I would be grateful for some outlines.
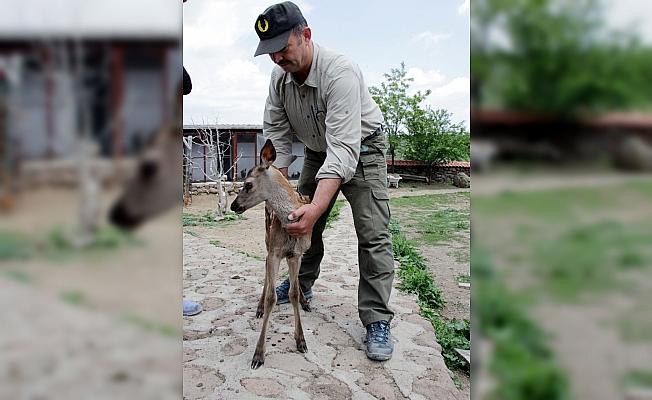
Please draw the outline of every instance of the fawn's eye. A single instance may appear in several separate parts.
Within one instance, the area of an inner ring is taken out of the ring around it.
[[[246,182],[244,185],[245,192],[246,191],[248,191],[252,189],[253,188],[253,184],[250,182]]]

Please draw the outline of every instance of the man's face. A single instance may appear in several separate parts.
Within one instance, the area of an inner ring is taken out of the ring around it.
[[[270,57],[273,62],[281,67],[284,71],[292,73],[300,71],[305,65],[305,60],[307,52],[307,48],[305,40],[302,36],[292,33],[288,40],[287,46],[280,51],[275,53],[270,53]]]

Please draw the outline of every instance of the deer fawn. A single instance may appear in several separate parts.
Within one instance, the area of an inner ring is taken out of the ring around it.
[[[231,210],[240,213],[265,201],[265,224],[266,232],[265,239],[267,251],[264,286],[262,294],[258,303],[256,318],[263,316],[263,323],[251,365],[251,369],[256,369],[264,363],[265,353],[265,337],[269,316],[276,303],[275,283],[280,263],[283,258],[287,258],[290,285],[289,298],[294,310],[295,324],[294,335],[298,351],[306,353],[307,347],[302,328],[298,307],[300,303],[304,311],[310,312],[310,308],[299,285],[298,276],[302,254],[310,247],[310,234],[299,237],[291,237],[283,226],[290,222],[287,215],[308,201],[298,194],[279,170],[271,166],[277,156],[272,142],[268,138],[260,154],[260,164],[249,170],[242,189],[231,206]]]

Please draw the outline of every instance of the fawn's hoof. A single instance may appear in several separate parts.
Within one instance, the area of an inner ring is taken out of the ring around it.
[[[257,309],[256,314],[256,318],[260,318],[263,317],[264,313],[263,309]]]
[[[306,353],[307,351],[307,345],[305,339],[300,339],[296,341],[297,346],[297,350],[302,353]]]
[[[307,312],[311,312],[312,311],[310,306],[308,302],[301,304],[303,310]]]
[[[255,354],[252,360],[251,365],[251,369],[257,369],[264,364],[264,356],[262,355]]]

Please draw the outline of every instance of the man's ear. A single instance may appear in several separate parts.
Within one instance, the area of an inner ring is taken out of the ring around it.
[[[276,152],[272,142],[269,138],[261,150],[260,157],[260,163],[267,168],[272,165],[276,158]]]

